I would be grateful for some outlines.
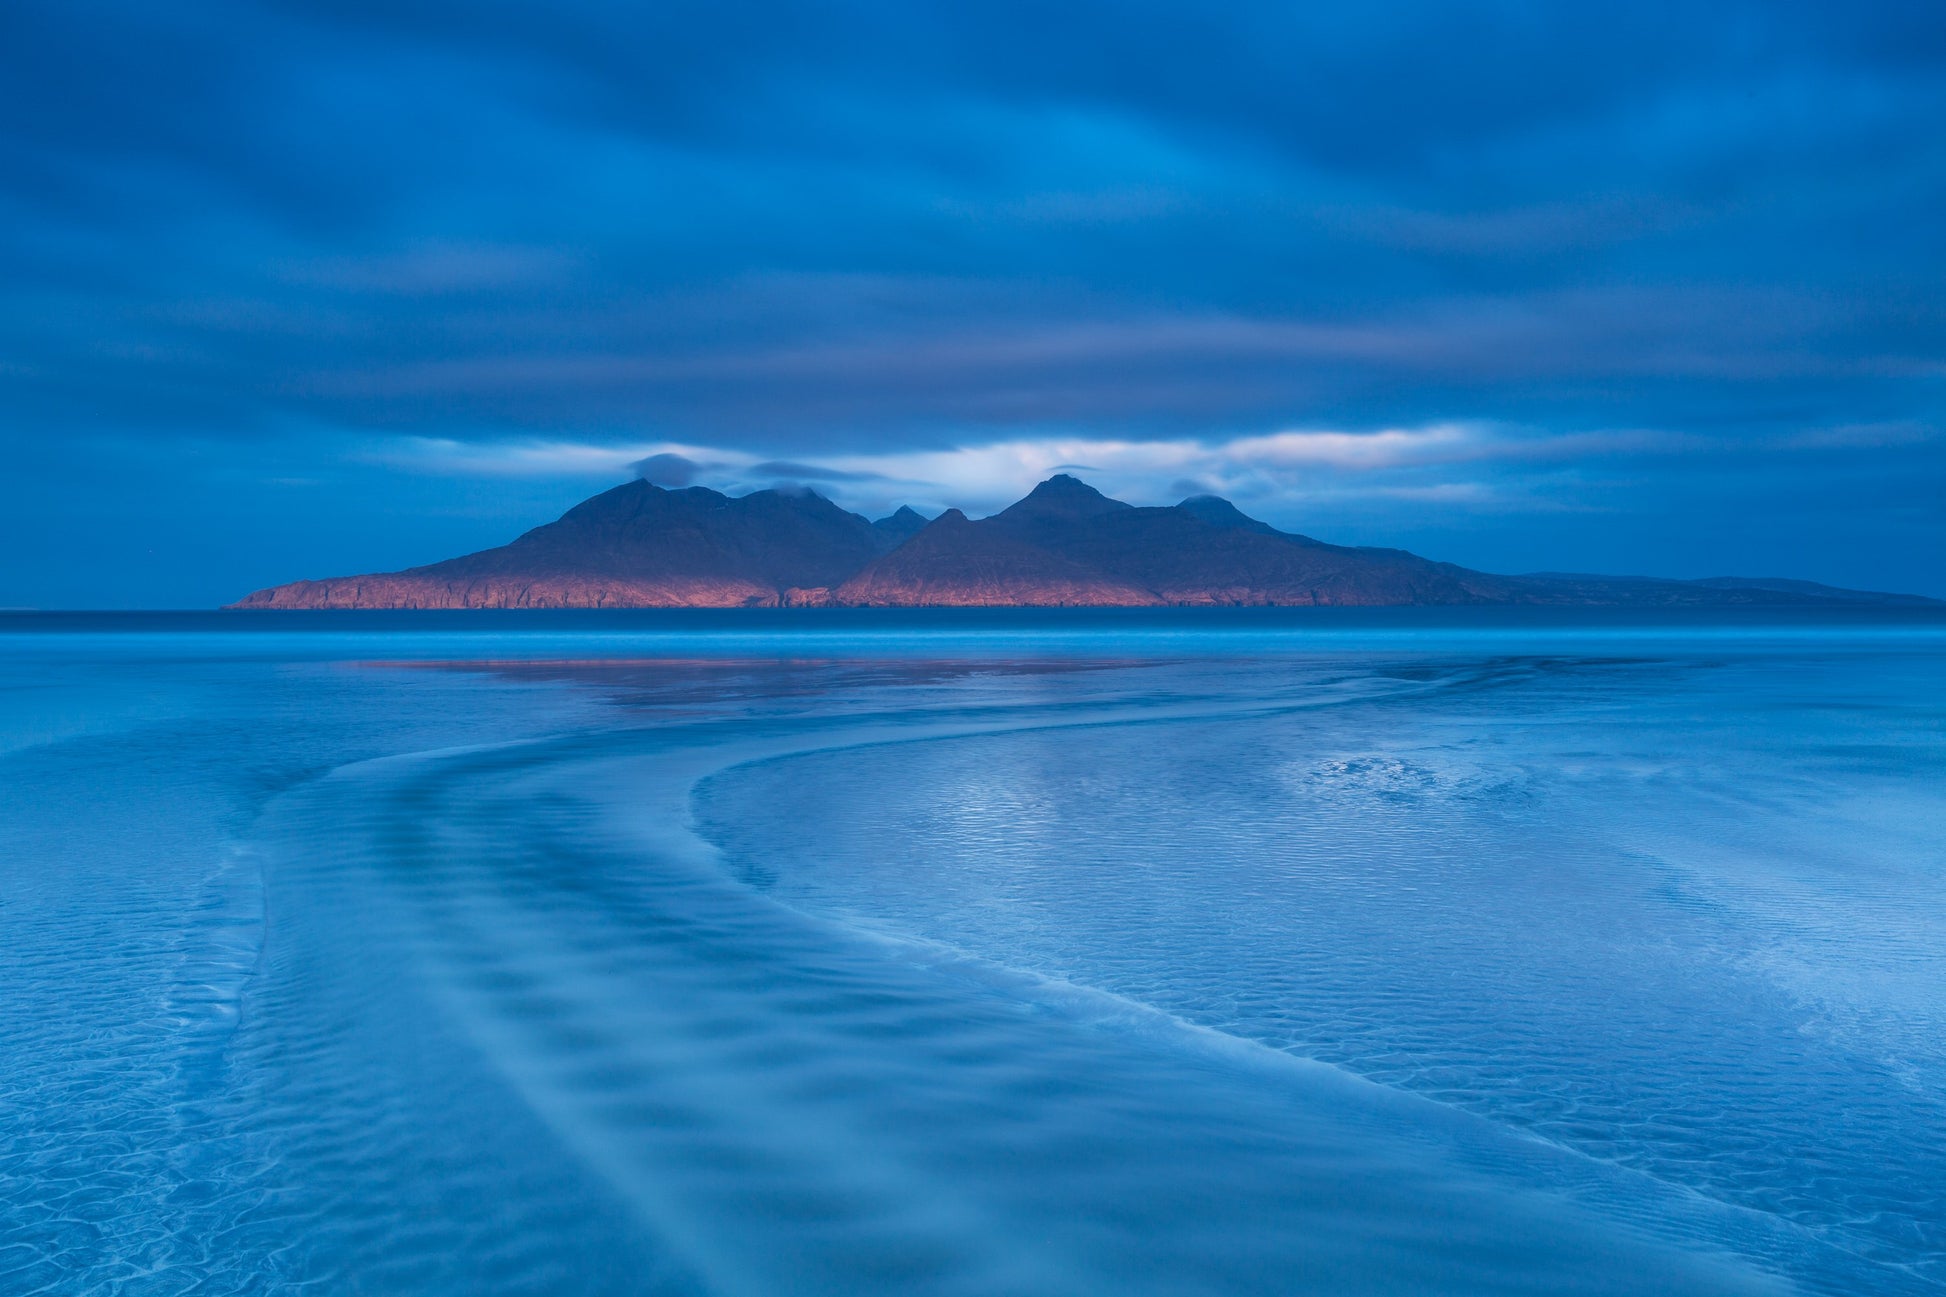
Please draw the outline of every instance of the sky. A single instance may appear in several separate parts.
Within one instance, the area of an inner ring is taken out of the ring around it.
[[[0,607],[205,607],[284,580],[406,567],[497,544],[634,475],[731,491],[804,485],[874,517],[901,504],[991,513],[1057,470],[1142,505],[1213,491],[1274,524],[1337,543],[1394,545],[1487,570],[1782,576],[1946,596],[1946,34],[1937,3],[1526,4],[772,3],[508,3],[503,0],[7,0],[0,27]]]

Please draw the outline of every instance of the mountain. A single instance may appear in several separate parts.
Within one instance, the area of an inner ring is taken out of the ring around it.
[[[233,608],[555,608],[824,605],[853,606],[1036,606],[1536,604],[1669,606],[1937,604],[1924,598],[1844,590],[1788,579],[1724,578],[1696,581],[1549,573],[1502,577],[1428,560],[1402,550],[1331,545],[1254,520],[1216,496],[1197,496],[1171,507],[1132,507],[1062,473],[998,514],[974,521],[955,508],[930,521],[908,507],[873,523],[809,491],[764,491],[733,498],[699,486],[670,491],[639,480],[603,493],[502,547],[400,572],[296,582],[254,592]]]
[[[1310,538],[1280,532],[1268,524],[1248,517],[1227,500],[1213,495],[1200,495],[1186,498],[1176,508],[1212,526],[1225,529],[1236,528],[1277,536],[1307,544],[1316,544]]]
[[[894,513],[871,524],[881,550],[886,551],[896,548],[928,525],[928,519],[909,506],[903,506]]]
[[[1157,593],[1114,578],[1096,568],[1023,539],[1010,530],[970,520],[956,508],[944,514],[902,546],[870,564],[831,593],[831,603],[856,606],[1152,606],[1168,602]]]
[[[235,606],[249,608],[507,608],[737,606],[790,603],[841,582],[881,552],[884,536],[868,521],[811,492],[762,491],[735,499],[699,486],[668,491],[639,479],[586,500],[553,523],[533,529],[506,546],[395,573],[296,582],[253,593]]]
[[[1001,513],[977,522],[943,518],[904,546],[870,564],[835,590],[831,601],[846,604],[1156,604],[1229,605],[1478,603],[1487,599],[1449,570],[1402,552],[1360,552],[1287,536],[1240,514],[1225,502],[1205,499],[1190,507],[1139,508],[1108,498],[1071,476],[1058,474]]]

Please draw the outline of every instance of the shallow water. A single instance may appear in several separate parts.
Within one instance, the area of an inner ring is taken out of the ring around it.
[[[0,632],[0,1292],[1928,1293],[1946,1278],[1946,620],[1438,614],[5,618]]]

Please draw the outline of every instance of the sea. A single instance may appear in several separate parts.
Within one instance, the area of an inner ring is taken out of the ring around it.
[[[1922,610],[803,610],[598,613],[0,614],[0,1294],[1934,1294],[1946,1292],[1946,615]]]

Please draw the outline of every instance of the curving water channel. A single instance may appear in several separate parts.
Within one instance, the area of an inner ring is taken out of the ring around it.
[[[0,973],[0,1289],[11,1292],[1926,1293],[1946,1288],[1946,941],[1946,627],[1932,621],[1667,624],[1203,618],[1113,622],[899,619],[748,629],[734,622],[302,622],[243,630],[233,620],[2,627]]]

